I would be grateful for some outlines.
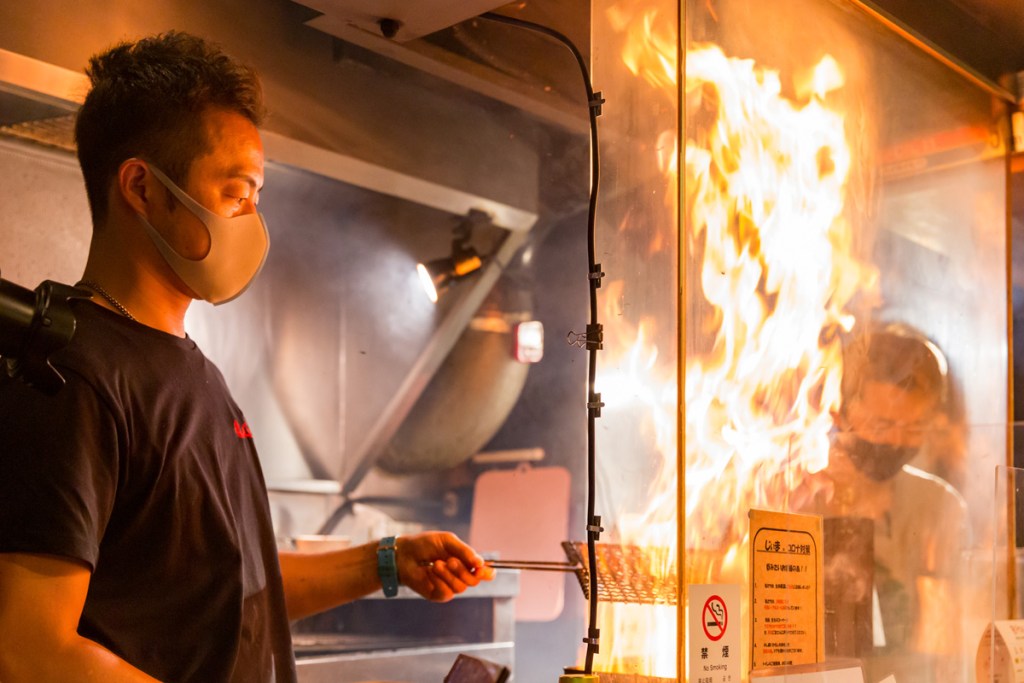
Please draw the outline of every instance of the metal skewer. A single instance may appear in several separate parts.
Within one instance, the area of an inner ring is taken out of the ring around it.
[[[516,569],[538,571],[576,572],[580,567],[580,565],[563,562],[543,561],[494,560],[484,562],[488,566],[497,569]]]

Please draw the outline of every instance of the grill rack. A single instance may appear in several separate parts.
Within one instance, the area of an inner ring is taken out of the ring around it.
[[[662,576],[652,570],[658,563],[658,553],[654,550],[632,545],[596,544],[598,599],[605,602],[628,604],[676,605],[678,601],[676,570],[674,566]],[[586,598],[590,599],[589,570],[587,543],[581,542],[563,541],[562,547],[570,563],[580,566],[575,573]]]

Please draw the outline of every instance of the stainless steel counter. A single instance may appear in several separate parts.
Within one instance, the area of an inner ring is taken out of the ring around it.
[[[514,664],[514,599],[519,591],[519,572],[503,570],[490,582],[469,590],[448,603],[430,603],[403,586],[395,599],[373,596],[297,622],[292,628],[300,683],[363,683],[371,681],[385,681],[397,683],[438,683],[448,673],[460,653],[502,664],[511,670]]]
[[[363,683],[383,681],[398,683],[439,683],[450,670],[459,654],[467,654],[506,666],[511,670],[514,664],[514,643],[510,641],[489,644],[438,646],[401,649],[298,659],[298,678],[301,683]]]

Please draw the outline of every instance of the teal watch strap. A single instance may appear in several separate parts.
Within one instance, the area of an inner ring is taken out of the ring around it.
[[[397,596],[399,586],[396,559],[396,537],[391,536],[381,539],[377,552],[377,563],[379,576],[385,597],[389,598]]]

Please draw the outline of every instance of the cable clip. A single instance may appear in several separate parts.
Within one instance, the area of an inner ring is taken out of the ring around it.
[[[581,348],[594,349],[603,349],[603,326],[600,324],[588,324],[585,333],[578,333],[572,330],[567,334],[566,338],[569,345]]]
[[[596,288],[600,288],[602,283],[602,279],[606,274],[601,269],[601,264],[595,264],[588,275],[588,279],[596,281]]]
[[[601,417],[601,408],[605,406],[605,403],[601,401],[601,393],[592,393],[590,396],[590,400],[587,404],[588,410],[592,411],[594,417]]]
[[[589,108],[594,111],[594,115],[598,116],[602,115],[602,106],[607,102],[600,91],[598,91],[593,93],[593,97],[589,101]]]
[[[586,333],[577,333],[571,330],[567,335],[567,344],[581,348],[585,347],[586,343]]]
[[[593,653],[599,653],[600,629],[595,628],[588,629],[588,636],[581,640],[588,645],[593,645]]]
[[[590,536],[592,536],[595,541],[600,539],[599,538],[600,533],[604,531],[604,527],[601,526],[601,516],[593,516],[586,528]]]

